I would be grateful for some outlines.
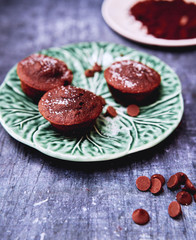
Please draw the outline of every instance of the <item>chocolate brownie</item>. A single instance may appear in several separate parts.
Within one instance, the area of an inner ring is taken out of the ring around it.
[[[140,104],[144,104],[146,101],[146,99],[152,98],[153,95],[159,87],[161,82],[161,78],[159,74],[154,70],[147,66],[141,63],[130,60],[122,60],[124,61],[115,62],[109,67],[104,71],[104,76],[106,80],[110,90],[113,96],[117,101],[123,103],[121,104],[128,105],[134,103]]]
[[[40,112],[46,120],[47,120],[56,128],[62,132],[67,133],[71,133],[78,134],[82,133],[90,128],[95,122],[95,121],[102,111],[103,105],[102,99],[98,96],[91,92],[83,89],[72,86],[63,86],[50,90],[46,93],[43,96],[40,100],[38,106]]]
[[[73,76],[72,72],[68,68],[66,64],[62,61],[51,57],[40,54],[33,54],[19,62],[17,66],[17,73],[21,81],[21,85],[22,89],[26,94],[28,96],[35,100],[39,100],[42,95],[49,90],[59,86],[62,86],[70,84],[72,82]]]

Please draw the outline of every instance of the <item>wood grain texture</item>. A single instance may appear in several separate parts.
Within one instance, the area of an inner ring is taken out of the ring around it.
[[[185,107],[185,111],[182,122],[176,131],[163,142],[154,148],[119,159],[107,162],[84,164],[80,164],[57,160],[46,156],[16,141],[7,134],[0,125],[0,240],[26,240],[33,239],[37,240],[56,239],[76,240],[143,239],[193,239],[196,234],[196,203],[194,202],[189,206],[182,206],[183,215],[179,220],[174,220],[169,217],[167,210],[169,203],[175,199],[176,192],[171,192],[164,186],[164,193],[159,196],[154,196],[150,193],[139,192],[135,186],[135,181],[139,175],[150,176],[155,173],[163,174],[167,180],[173,174],[178,171],[184,171],[196,185],[196,110],[195,106],[196,96],[196,86],[195,82],[196,70],[195,60],[196,56],[196,47],[175,49],[159,48],[140,45],[125,39],[114,33],[103,21],[100,11],[102,0],[90,0],[28,1],[0,0],[0,81],[2,82],[6,73],[14,64],[33,52],[53,46],[59,46],[74,42],[89,41],[104,41],[120,43],[157,56],[171,66],[179,76],[182,82]],[[149,212],[151,219],[148,225],[142,226],[134,224],[131,218],[132,212],[138,207],[143,207]]]

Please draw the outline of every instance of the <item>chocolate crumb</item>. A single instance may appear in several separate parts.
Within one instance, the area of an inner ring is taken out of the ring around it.
[[[94,71],[90,69],[86,69],[88,70],[85,70],[85,76],[88,77],[93,77],[94,75]]]
[[[96,63],[95,63],[92,70],[95,72],[101,72],[102,71],[102,67]]]

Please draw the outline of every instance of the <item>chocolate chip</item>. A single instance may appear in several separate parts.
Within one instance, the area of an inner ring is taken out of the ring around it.
[[[133,220],[136,224],[143,225],[149,222],[150,218],[148,212],[146,210],[142,209],[137,209],[133,212],[132,217]]]
[[[173,190],[179,187],[179,181],[177,175],[172,175],[168,181],[167,183],[167,187],[172,190]]]
[[[181,191],[177,193],[176,198],[178,202],[179,203],[183,205],[190,205],[192,201],[192,198],[189,192],[183,191]]]
[[[160,174],[155,174],[151,176],[151,180],[155,178],[157,178],[161,181],[162,185],[162,187],[165,183],[165,178]]]
[[[191,193],[189,194],[194,194],[194,192],[190,189],[185,186],[180,189],[183,191],[185,191]]]
[[[196,194],[196,189],[193,184],[190,180],[190,179],[187,178],[186,183],[185,181],[185,186],[187,189],[189,191],[194,194],[195,192]]]
[[[94,71],[90,69],[86,69],[88,70],[85,70],[85,76],[88,77],[93,77],[94,75]]]
[[[196,201],[196,192],[193,196],[195,203]]]
[[[182,213],[180,204],[176,201],[174,201],[170,203],[168,208],[168,212],[170,216],[170,217],[175,218],[181,215]]]
[[[179,184],[185,184],[187,178],[188,178],[186,174],[182,172],[179,172],[174,175],[177,175],[179,182]]]
[[[156,194],[160,193],[162,188],[162,184],[160,180],[158,178],[154,178],[151,180],[151,184],[150,191],[151,193]]]
[[[190,190],[185,187],[187,186],[185,186],[181,188],[182,191],[186,191],[189,192]]]
[[[116,117],[117,116],[117,112],[116,112],[115,108],[111,107],[113,106],[108,106],[107,110],[105,114],[107,116],[108,115],[112,117]]]
[[[141,191],[146,191],[150,188],[151,184],[151,182],[149,178],[145,176],[141,176],[137,178],[136,183],[136,187]]]
[[[102,67],[96,63],[94,64],[96,65],[94,65],[92,70],[95,72],[101,72],[102,71]]]
[[[140,110],[138,106],[133,104],[131,106],[130,104],[127,108],[127,113],[129,116],[136,117],[140,112]]]

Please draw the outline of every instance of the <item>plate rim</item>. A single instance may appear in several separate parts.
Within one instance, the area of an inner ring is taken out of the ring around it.
[[[55,153],[49,149],[45,149],[36,144],[29,141],[18,135],[11,129],[6,125],[3,119],[0,114],[0,122],[8,134],[18,141],[37,150],[42,153],[50,157],[66,161],[79,162],[96,162],[107,161],[123,157],[125,157],[130,154],[145,150],[155,146],[164,140],[176,129],[180,122],[182,118],[184,111],[184,103],[182,93],[181,82],[180,84],[180,92],[175,95],[175,96],[179,96],[179,98],[181,106],[181,114],[180,114],[178,119],[172,127],[170,128],[163,134],[158,138],[154,140],[153,141],[141,146],[130,150],[124,151],[120,153],[116,153],[111,155],[110,154],[106,154],[103,156],[94,157],[90,156],[86,157],[87,156],[74,156],[69,154]],[[85,42],[73,43],[65,45],[58,47],[53,47],[41,50],[46,50],[56,48],[62,48],[71,46],[87,44],[91,43],[104,44],[113,44],[132,49],[148,56],[152,56],[165,64],[176,74],[172,68],[156,56],[146,53],[142,51],[139,51],[124,45],[115,43],[105,42],[98,42],[92,41],[94,42]],[[0,87],[0,91],[6,84],[6,82],[8,78],[8,76],[11,70],[15,67],[16,67],[17,63],[15,65],[10,68],[5,77]],[[180,81],[179,77],[177,76],[179,81]]]
[[[196,38],[188,39],[171,40],[159,38],[155,38],[153,35],[153,38],[149,40],[150,39],[146,40],[146,38],[140,38],[134,37],[132,34],[130,37],[130,32],[128,32],[124,29],[119,27],[111,18],[108,14],[109,4],[114,0],[104,0],[102,4],[101,9],[102,16],[106,24],[114,31],[120,35],[128,39],[142,44],[160,47],[185,47],[196,46]],[[131,1],[129,0],[123,0],[121,1],[126,1],[131,3]]]

